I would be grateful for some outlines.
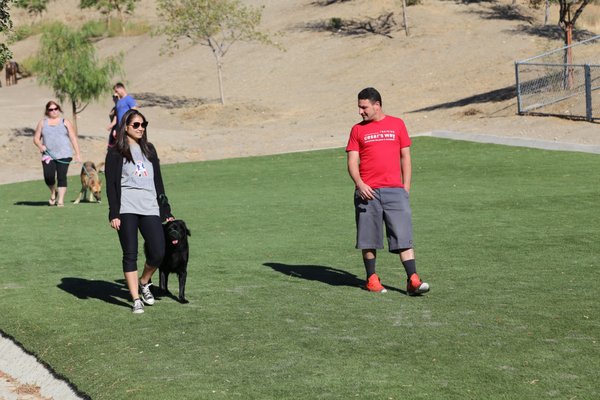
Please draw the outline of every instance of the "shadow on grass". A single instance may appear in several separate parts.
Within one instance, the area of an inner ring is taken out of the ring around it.
[[[280,272],[285,275],[310,281],[318,281],[333,286],[345,286],[356,287],[365,290],[366,282],[355,275],[343,270],[335,268],[327,267],[323,265],[296,265],[276,263],[263,263],[264,266],[273,268],[275,271]],[[384,285],[387,289],[406,294],[404,290],[396,288],[392,286]]]
[[[325,266],[313,265],[293,265],[269,262],[262,264],[282,273],[282,274],[303,279],[317,281],[334,286],[364,287],[365,281],[360,279],[355,275],[342,270]]]
[[[97,280],[90,280],[82,278],[72,277],[65,277],[57,287],[67,292],[82,300],[91,299],[98,299],[113,304],[130,308],[131,306],[128,301],[130,296],[123,279],[112,282]]]
[[[169,290],[168,289],[165,291],[161,289],[156,285],[153,284],[152,288],[151,286],[151,291],[156,301],[157,300],[161,300],[163,297],[171,299],[181,304],[185,304],[189,303],[189,300],[186,300],[186,302],[181,302],[178,296],[174,294]]]
[[[308,280],[317,281],[334,286],[345,286],[356,287],[365,290],[366,281],[359,278],[357,276],[346,271],[326,266],[314,265],[294,265],[270,262],[262,264],[285,275]],[[406,294],[406,291],[387,285],[383,285],[389,290],[395,291]]]
[[[42,206],[49,207],[48,201],[18,201],[14,203],[14,205],[21,206]]]

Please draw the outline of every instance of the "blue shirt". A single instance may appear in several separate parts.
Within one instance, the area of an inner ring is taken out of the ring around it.
[[[119,124],[124,114],[129,110],[137,106],[137,104],[134,98],[129,95],[126,96],[118,100],[116,105],[117,119],[117,124]]]

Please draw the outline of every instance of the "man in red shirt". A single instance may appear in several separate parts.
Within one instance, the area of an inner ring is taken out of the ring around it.
[[[381,284],[379,278],[375,272],[376,262],[376,249],[383,249],[383,227],[385,223],[389,251],[398,254],[407,274],[407,295],[418,295],[429,291],[429,284],[423,281],[417,276],[412,234],[412,216],[409,201],[411,178],[410,140],[404,123],[401,119],[383,114],[381,94],[375,88],[365,88],[358,95],[358,108],[363,121],[353,126],[346,149],[348,160],[348,171],[356,186],[354,201],[355,205],[357,232],[356,248],[361,249],[367,276],[366,290],[383,293],[387,291]]]

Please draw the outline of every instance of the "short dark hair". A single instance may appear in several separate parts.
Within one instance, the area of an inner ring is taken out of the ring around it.
[[[367,87],[359,92],[358,96],[358,100],[368,100],[372,103],[379,102],[380,106],[382,106],[382,101],[380,93],[374,88],[372,87]]]
[[[119,82],[118,82],[114,85],[113,90],[118,88],[122,88],[125,89],[125,87],[123,83]]]

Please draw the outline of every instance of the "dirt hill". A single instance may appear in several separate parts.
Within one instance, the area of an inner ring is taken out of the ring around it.
[[[182,162],[330,147],[345,145],[351,125],[357,121],[356,93],[365,86],[374,86],[382,92],[385,112],[404,118],[411,133],[445,130],[544,139],[586,144],[600,144],[596,125],[553,118],[516,116],[514,62],[561,46],[561,39],[549,29],[534,29],[542,24],[544,10],[530,10],[523,4],[511,9],[512,1],[483,2],[423,0],[422,4],[408,7],[410,37],[401,28],[401,8],[397,0],[339,1],[329,5],[323,0],[244,0],[244,4],[264,5],[262,28],[274,34],[285,50],[253,43],[236,43],[225,58],[224,81],[226,105],[220,105],[215,61],[209,48],[204,46],[185,46],[170,56],[158,55],[165,38],[148,35],[105,39],[97,43],[98,55],[104,57],[123,52],[126,75],[114,79],[124,81],[150,122],[148,132],[150,140],[156,144],[163,162]],[[48,88],[38,86],[36,78],[26,78],[14,86],[0,88],[0,156],[3,160],[0,183],[26,179],[42,179],[38,153],[32,144],[31,131],[42,116],[44,104],[54,96]],[[108,95],[104,101],[90,105],[78,118],[83,158],[97,161],[103,160],[110,99]],[[390,37],[375,34],[353,35],[316,29],[332,18],[366,20],[392,11],[398,25]],[[54,0],[44,19],[61,19],[73,25],[100,15],[94,12],[78,10],[76,0]],[[137,7],[133,21],[148,21],[153,27],[158,23],[153,0],[142,0]],[[11,45],[17,61],[34,55],[38,47],[38,36]],[[13,18],[17,25],[30,22],[23,10],[13,10]]]

